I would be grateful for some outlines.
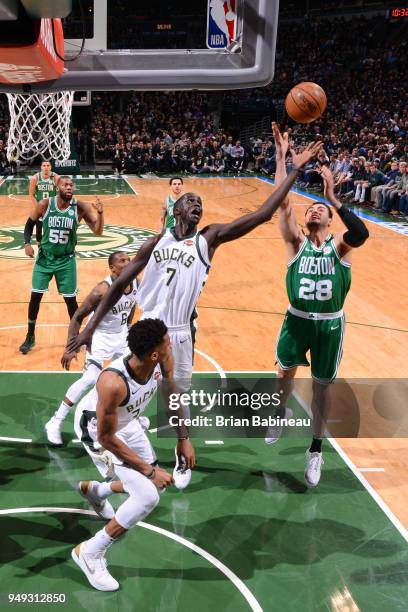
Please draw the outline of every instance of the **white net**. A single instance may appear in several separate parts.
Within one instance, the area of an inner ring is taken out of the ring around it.
[[[9,160],[22,160],[31,161],[39,155],[46,159],[54,159],[58,161],[64,161],[70,157],[70,125],[73,97],[74,92],[62,91],[37,94],[7,94],[11,117],[7,150],[7,156]]]

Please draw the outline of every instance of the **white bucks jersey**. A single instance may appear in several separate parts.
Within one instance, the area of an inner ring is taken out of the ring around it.
[[[102,332],[115,334],[120,333],[126,328],[128,318],[132,309],[136,303],[137,287],[137,283],[134,279],[130,286],[131,288],[129,293],[124,293],[112,308],[111,308],[98,325],[97,330]],[[112,285],[112,278],[109,276],[103,280],[110,286]]]
[[[118,433],[140,416],[146,408],[157,390],[158,383],[162,377],[159,364],[156,366],[151,375],[146,381],[136,380],[128,364],[129,357],[120,357],[112,362],[104,371],[114,371],[122,378],[125,384],[127,392],[126,397],[119,406],[118,415]],[[98,401],[97,385],[96,384],[80,402],[81,411],[88,415],[95,412]]]
[[[200,232],[181,239],[176,238],[174,230],[170,229],[166,231],[157,244],[150,257],[137,296],[139,306],[143,311],[143,317],[159,318],[170,328],[189,324],[200,293],[208,275],[210,267],[208,256],[208,245],[206,240]]]
[[[139,417],[144,411],[157,390],[158,383],[162,377],[161,373],[160,364],[157,365],[150,376],[146,381],[141,381],[136,379],[128,364],[129,357],[121,357],[110,364],[106,370],[117,372],[125,382],[127,390],[127,396],[120,405],[118,415],[118,431],[124,428],[135,419]]]

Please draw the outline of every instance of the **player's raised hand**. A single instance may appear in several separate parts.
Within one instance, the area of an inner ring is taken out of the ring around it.
[[[24,248],[25,252],[26,255],[31,258],[34,258],[35,252],[34,254],[34,250],[32,246],[28,244],[26,244]]]
[[[318,171],[322,177],[324,185],[324,194],[325,198],[329,201],[333,201],[335,199],[334,188],[334,179],[333,174],[330,169],[326,166],[321,166]]]
[[[282,135],[276,122],[272,122],[272,130],[274,138],[276,150],[276,160],[285,159],[289,146],[288,133],[286,132]]]
[[[103,211],[103,206],[102,201],[98,198],[100,197],[96,196],[96,201],[94,202],[92,202],[92,206],[98,213],[102,213]]]
[[[77,359],[77,355],[76,352],[65,350],[65,351],[61,359],[61,363],[62,367],[66,370],[69,370],[71,362],[73,359]]]
[[[183,457],[186,464],[186,468],[193,469],[196,461],[195,456],[195,451],[189,439],[184,439],[178,441],[176,448],[176,452],[179,459]]]
[[[290,149],[291,154],[292,156],[292,160],[295,166],[299,168],[306,164],[312,159],[318,155],[321,150],[323,146],[323,141],[318,141],[311,143],[301,152],[297,154],[294,149]]]

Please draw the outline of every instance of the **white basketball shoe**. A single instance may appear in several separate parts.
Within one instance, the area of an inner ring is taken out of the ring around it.
[[[78,484],[78,491],[82,497],[88,500],[88,501],[98,515],[102,518],[106,520],[110,520],[115,516],[115,512],[110,502],[106,499],[102,499],[96,494],[95,489],[95,485],[100,484],[96,481],[80,481]]]
[[[57,419],[53,416],[45,425],[46,436],[49,443],[54,446],[63,446],[63,441],[61,433],[61,429],[63,421],[61,419]]]
[[[307,448],[306,455],[306,468],[304,474],[305,479],[307,486],[312,487],[317,486],[320,480],[321,474],[321,468],[324,463],[323,458],[321,452],[311,452]]]
[[[84,542],[75,547],[72,551],[71,556],[74,561],[82,570],[86,576],[90,584],[96,589],[102,591],[115,591],[119,588],[119,584],[110,574],[107,569],[107,562],[103,553],[93,554],[86,553],[86,543]]]
[[[190,482],[192,475],[191,469],[186,468],[186,463],[184,457],[179,458],[177,454],[177,450],[175,450],[176,462],[175,467],[173,471],[173,477],[176,488],[181,490],[187,487]]]

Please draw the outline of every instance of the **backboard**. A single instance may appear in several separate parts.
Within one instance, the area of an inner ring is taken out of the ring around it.
[[[117,12],[118,3],[113,0],[82,0],[85,11],[85,27],[86,39],[83,53],[75,61],[65,63],[64,74],[59,79],[24,87],[25,92],[73,90],[146,90],[233,89],[267,85],[274,76],[275,53],[279,0],[197,0],[179,3],[184,7],[191,4],[191,15],[186,22],[185,15],[170,14],[163,9],[167,3],[161,0],[121,3],[129,6],[125,19],[126,27],[118,25]],[[64,21],[65,59],[70,59],[77,54],[82,42],[83,20],[74,0],[73,13]],[[23,85],[1,86],[0,91],[19,92],[23,91]]]

